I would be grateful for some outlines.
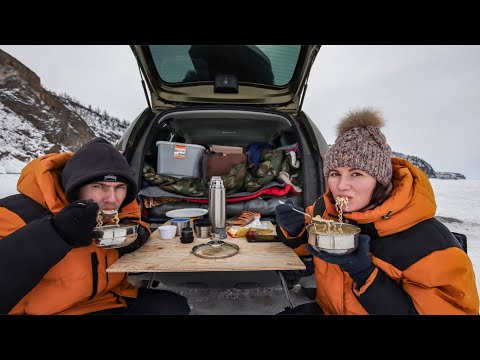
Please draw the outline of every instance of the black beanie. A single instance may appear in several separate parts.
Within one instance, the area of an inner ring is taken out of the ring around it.
[[[61,174],[61,181],[67,200],[71,202],[77,200],[76,198],[79,188],[84,185],[97,181],[102,181],[125,182],[127,185],[127,195],[121,206],[122,207],[135,199],[137,194],[137,187],[133,177],[132,172],[126,159],[113,145],[106,140],[100,137],[92,140],[79,148],[67,162]]]

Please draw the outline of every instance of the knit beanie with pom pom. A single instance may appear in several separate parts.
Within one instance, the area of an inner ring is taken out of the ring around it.
[[[349,112],[340,122],[337,126],[337,138],[334,144],[325,155],[323,168],[324,175],[328,177],[329,172],[333,169],[339,167],[350,167],[357,168],[366,172],[378,180],[385,188],[391,182],[392,176],[392,165],[391,163],[392,151],[380,129],[385,122],[379,110],[368,108]]]

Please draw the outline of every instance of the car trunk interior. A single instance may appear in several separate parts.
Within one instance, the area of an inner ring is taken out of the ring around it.
[[[168,113],[155,120],[156,125],[152,131],[151,138],[152,149],[155,153],[155,140],[168,140],[171,135],[175,136],[171,141],[181,142],[194,144],[236,146],[245,147],[254,142],[265,142],[280,145],[284,141],[291,141],[293,136],[293,128],[288,118],[281,114],[256,111],[226,110],[189,110]]]
[[[172,186],[172,178],[161,178],[162,172],[158,165],[160,148],[158,144],[183,144],[196,149],[202,147],[206,150],[215,145],[241,148],[247,160],[245,165],[248,173],[254,174],[250,179],[256,180],[255,187],[244,185],[229,193],[227,188],[227,199],[226,214],[228,218],[238,216],[244,211],[259,212],[262,216],[262,220],[273,220],[275,209],[281,199],[292,198],[297,206],[303,206],[302,186],[303,180],[302,159],[297,130],[289,117],[279,112],[250,109],[202,108],[184,110],[166,111],[157,115],[152,124],[145,139],[143,173],[140,195],[142,200],[142,212],[149,223],[162,223],[169,219],[166,215],[167,211],[186,208],[201,208],[208,209],[208,198],[197,189],[206,187],[205,165],[203,151],[200,160],[192,162],[192,166],[198,169],[196,177],[185,176],[182,185]],[[251,144],[260,144],[261,158],[256,160],[261,166],[271,166],[272,161],[262,162],[265,151],[279,151],[284,158],[282,164],[283,175],[278,177],[279,171],[275,172],[271,181],[263,184],[262,179],[255,177],[254,166],[247,152]],[[184,188],[187,178],[192,181],[187,185],[193,189],[191,194]],[[285,163],[301,165],[297,168],[291,166],[285,167]],[[145,176],[148,171],[150,177]],[[180,191],[176,191],[181,186]]]

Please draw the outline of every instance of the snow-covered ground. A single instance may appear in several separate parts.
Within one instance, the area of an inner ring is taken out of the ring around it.
[[[474,266],[476,276],[477,290],[480,290],[480,180],[450,180],[430,179],[433,188],[435,193],[437,204],[437,216],[451,231],[466,234],[468,241],[468,253]]]
[[[468,253],[472,261],[477,280],[477,289],[480,289],[480,180],[448,180],[430,179],[437,201],[437,217],[452,231],[465,234],[468,239]],[[288,304],[280,284],[275,284],[270,276],[263,279],[258,277],[244,282],[246,286],[250,283],[258,282],[268,284],[267,288],[249,289],[226,289],[170,288],[188,297],[192,308],[192,314],[274,314],[284,309]],[[0,198],[17,193],[16,186],[19,174],[0,174]],[[298,285],[290,293],[295,306],[310,301],[302,293]],[[148,274],[132,277],[133,282],[148,279]],[[200,277],[197,283],[202,283]],[[171,279],[173,284],[175,279]]]
[[[1,198],[14,194],[18,193],[16,189],[17,182],[19,177],[19,174],[1,174],[0,172],[0,198]]]

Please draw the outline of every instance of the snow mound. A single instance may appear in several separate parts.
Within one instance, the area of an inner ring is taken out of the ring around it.
[[[12,158],[8,158],[0,159],[0,174],[20,174],[22,170],[25,166],[26,164],[23,162],[15,158],[11,157]]]

